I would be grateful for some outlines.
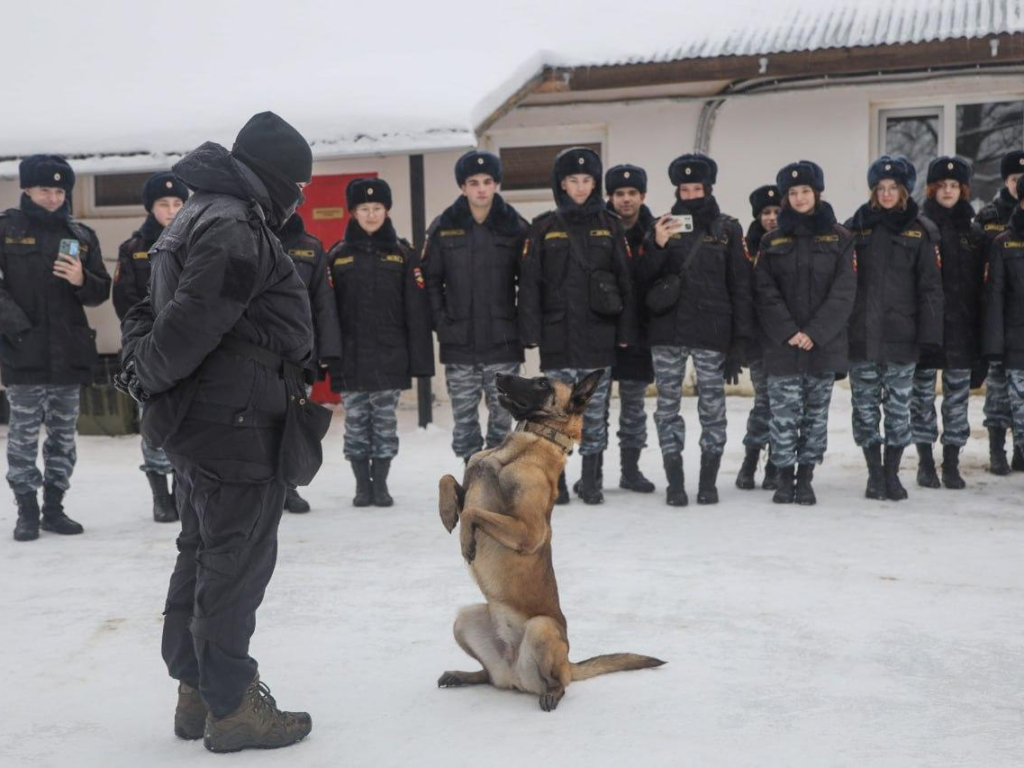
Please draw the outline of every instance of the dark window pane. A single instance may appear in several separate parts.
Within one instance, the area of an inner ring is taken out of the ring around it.
[[[559,152],[570,147],[581,146],[594,150],[600,157],[601,151],[601,143],[591,143],[520,147],[502,147],[499,152],[503,168],[502,188],[507,191],[520,190],[549,189],[551,185],[552,171],[555,158]]]
[[[957,105],[956,115],[956,153],[972,161],[974,166],[971,195],[976,204],[987,202],[993,198],[1003,184],[1000,173],[1000,164],[1002,156],[1012,150],[1018,150],[1024,147],[1024,101]]]
[[[97,175],[94,180],[94,205],[98,207],[142,205],[141,189],[144,183],[151,173],[132,173],[123,174]]]
[[[885,117],[885,153],[890,154],[900,154],[906,156],[913,164],[917,172],[918,179],[913,196],[919,202],[923,201],[928,164],[939,154],[940,115],[936,113]]]

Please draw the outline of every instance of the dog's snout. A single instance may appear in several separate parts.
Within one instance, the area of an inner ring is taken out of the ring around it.
[[[513,378],[510,374],[498,373],[495,376],[495,381],[498,388],[502,389],[506,388]]]

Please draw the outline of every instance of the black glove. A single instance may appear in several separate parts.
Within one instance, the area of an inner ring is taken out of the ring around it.
[[[978,389],[985,383],[987,376],[989,367],[987,363],[982,362],[975,365],[971,370],[969,387],[972,389]]]
[[[739,377],[742,367],[739,359],[731,356],[727,356],[723,366],[723,374],[725,383],[735,385],[739,383]]]
[[[145,392],[138,377],[134,358],[129,358],[113,376],[113,384],[117,390],[132,397],[132,399],[141,404],[149,399],[149,394]]]
[[[341,359],[337,358],[326,359],[328,374],[330,378],[330,387],[333,393],[341,392],[344,379],[344,370]]]

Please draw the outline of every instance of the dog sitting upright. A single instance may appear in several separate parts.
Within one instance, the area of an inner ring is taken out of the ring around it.
[[[499,373],[495,379],[500,402],[519,423],[498,447],[476,453],[468,463],[462,488],[451,474],[441,478],[439,508],[442,522],[450,533],[461,520],[461,551],[487,602],[460,609],[454,627],[455,638],[462,649],[485,667],[477,672],[446,671],[437,682],[442,687],[489,683],[499,688],[510,688],[538,694],[543,711],[555,710],[569,683],[609,672],[657,667],[665,663],[655,658],[628,653],[601,655],[579,663],[570,663],[566,620],[561,610],[552,559],[550,520],[559,478],[574,442],[580,441],[584,408],[601,380],[602,371],[594,371],[571,387],[544,377],[530,379]]]

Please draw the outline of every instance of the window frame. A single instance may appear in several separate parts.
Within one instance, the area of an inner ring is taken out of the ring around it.
[[[101,206],[96,204],[96,179],[101,176],[134,175],[150,175],[169,169],[136,170],[110,173],[94,173],[87,176],[87,183],[76,185],[76,201],[78,201],[78,190],[80,185],[82,192],[79,203],[82,213],[81,218],[95,218],[99,219],[114,218],[132,218],[143,217],[147,214],[143,204],[131,205]]]

